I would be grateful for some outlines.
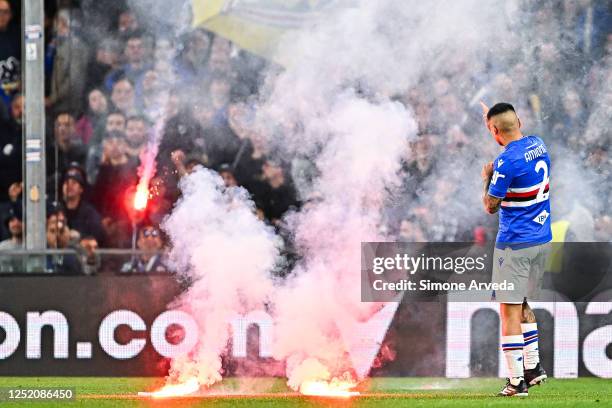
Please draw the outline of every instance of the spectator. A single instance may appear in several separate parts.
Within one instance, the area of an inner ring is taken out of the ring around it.
[[[77,122],[75,128],[76,133],[86,145],[88,145],[93,136],[95,131],[99,132],[101,127],[105,124],[106,118],[108,111],[108,104],[106,96],[98,89],[94,89],[89,92],[87,99],[88,107],[86,111]]]
[[[172,152],[179,150],[193,154],[200,154],[204,153],[203,149],[198,141],[204,139],[204,132],[202,128],[192,115],[190,109],[184,108],[179,113],[167,120],[159,147],[159,151],[157,159],[158,163],[158,174],[162,175],[165,177],[175,174],[175,163],[172,159]]]
[[[263,179],[263,175],[262,171],[263,165],[266,161],[266,148],[264,139],[257,131],[249,131],[248,138],[244,140],[248,143],[240,150],[244,150],[235,156],[234,165],[238,182],[250,191],[257,184]]]
[[[97,203],[97,208],[103,219],[108,218],[112,218],[122,221],[125,228],[130,228],[130,221],[126,206],[126,192],[138,182],[137,171],[137,160],[127,154],[127,147],[124,133],[113,131],[107,135],[103,143],[103,153],[98,175],[93,191],[94,202]]]
[[[63,209],[58,205],[54,205],[52,210],[48,212],[46,228],[47,247],[51,249],[73,249],[76,253],[76,249],[71,240],[71,232],[65,221]],[[82,270],[79,260],[76,254],[54,254],[47,256],[46,267],[46,271],[60,274],[75,275],[80,274]]]
[[[593,58],[601,58],[603,54],[606,37],[610,32],[610,28],[612,25],[612,15],[609,3],[589,0],[581,0],[576,22],[576,38],[578,48],[583,52],[585,56]]]
[[[111,98],[114,108],[119,110],[126,116],[137,114],[134,90],[132,82],[126,78],[122,78],[115,82],[112,88]]]
[[[282,216],[289,208],[298,204],[294,187],[286,177],[287,171],[278,163],[268,159],[262,166],[263,178],[263,182],[251,188],[255,198],[261,202],[262,209],[269,220],[274,224],[278,224],[281,220]]]
[[[163,242],[161,232],[157,227],[150,223],[145,223],[138,232],[137,247],[143,253],[132,260],[124,264],[121,269],[121,273],[136,273],[167,272],[167,269],[162,260],[162,256],[160,252],[163,247]]]
[[[158,36],[155,42],[154,57],[155,61],[165,61],[170,62],[174,59],[176,54],[174,45],[171,39],[167,37],[162,36]]]
[[[563,110],[560,116],[560,120],[553,128],[553,133],[558,137],[562,137],[572,147],[577,148],[584,144],[583,136],[582,132],[588,116],[580,97],[579,93],[572,89],[568,89],[563,96],[562,104]]]
[[[89,235],[94,236],[99,243],[103,243],[105,235],[103,229],[100,215],[90,203],[85,201],[83,196],[86,184],[85,178],[83,176],[83,172],[75,168],[71,168],[65,173],[62,187],[63,199],[63,203],[68,226],[81,234],[81,236]]]
[[[0,242],[0,255],[1,251],[22,249],[23,243],[23,228],[22,219],[23,221],[21,202],[19,202],[12,205],[4,221],[10,233],[10,238]],[[23,270],[22,257],[5,255],[6,256],[0,256],[0,272],[19,272]]]
[[[222,164],[219,168],[218,172],[219,174],[222,178],[226,187],[234,187],[238,186],[238,184],[233,170],[229,164]]]
[[[232,75],[231,56],[232,46],[229,40],[219,37],[215,37],[212,42],[209,59],[208,60],[208,70],[210,75],[221,75],[230,76]]]
[[[84,274],[89,275],[97,274],[101,267],[101,256],[97,253],[98,247],[98,243],[94,236],[85,236],[80,239],[79,244],[81,251],[81,265],[83,266],[83,270]]]
[[[230,100],[231,86],[231,82],[228,77],[222,76],[214,76],[210,84],[209,93],[211,97],[212,106],[218,111],[222,111],[226,115],[225,111],[226,111]]]
[[[141,104],[140,108],[147,117],[152,120],[160,116],[163,111],[164,100],[166,95],[161,88],[157,70],[149,70],[144,74],[142,84]]]
[[[102,143],[105,136],[112,132],[124,132],[126,125],[126,117],[121,111],[113,111],[106,116],[105,128],[98,133],[91,142],[87,152],[86,164],[86,168],[89,184],[94,185],[97,177],[103,153]]]
[[[142,86],[140,97],[137,102],[139,103],[139,109],[145,114],[149,121],[155,122],[165,113],[167,117],[171,117],[177,114],[178,106],[178,99],[176,95],[171,93],[176,81],[173,71],[162,67],[164,64],[157,63],[155,69],[147,71],[143,77]]]
[[[22,181],[22,120],[24,97],[17,93],[10,105],[9,119],[4,121],[0,122],[0,203],[8,200],[8,189],[13,183]],[[2,13],[1,12],[3,1],[0,0],[0,22]]]
[[[57,115],[54,126],[54,142],[48,147],[47,160],[47,174],[53,174],[60,175],[64,173],[71,162],[78,162],[81,166],[85,162],[86,152],[86,148],[81,139],[76,133],[75,120],[72,114],[65,112]]]
[[[51,83],[51,90],[47,102],[47,106],[52,107],[53,112],[69,112],[76,115],[82,111],[82,104],[85,87],[85,78],[84,74],[87,70],[88,60],[88,49],[72,28],[73,19],[71,10],[63,9],[58,12],[55,22],[56,36],[49,47],[55,48],[55,53]]]
[[[9,186],[8,191],[8,201],[0,202],[0,214],[8,214],[15,205],[22,200],[23,182],[15,182]],[[0,223],[0,240],[6,239],[10,237],[10,233],[6,227],[5,229],[5,225]]]
[[[117,29],[119,37],[125,40],[129,39],[133,35],[139,30],[139,23],[135,13],[131,10],[128,9],[121,12],[118,17],[117,24]]]
[[[19,26],[11,23],[13,16],[11,4],[9,0],[0,0],[0,95],[5,102],[8,102],[12,94],[20,89],[20,72],[21,50],[21,34],[19,30]]]
[[[411,193],[414,199],[421,194],[425,180],[434,172],[434,141],[438,137],[434,135],[423,135],[413,142],[412,142],[406,155],[403,188],[406,193]]]
[[[131,232],[132,230],[131,225],[125,226],[125,219],[121,219],[112,217],[107,217],[102,219],[102,224],[105,234],[105,247],[110,248],[129,248],[131,245]],[[121,268],[122,262],[117,265],[117,269]]]
[[[86,77],[86,89],[88,90],[105,86],[104,81],[109,72],[118,68],[119,56],[117,51],[118,47],[117,42],[111,39],[105,38],[98,45],[94,60],[89,64]]]
[[[124,132],[126,125],[126,118],[125,114],[120,111],[112,111],[107,115],[105,123],[105,133],[109,133],[113,131],[117,131]]]
[[[185,36],[182,52],[178,55],[176,63],[177,71],[177,77],[186,84],[191,84],[206,77],[206,73],[205,68],[207,63],[211,41],[210,36],[204,30],[196,29]]]
[[[151,64],[145,60],[145,51],[143,41],[143,37],[141,33],[132,33],[127,39],[124,50],[124,55],[126,62],[123,66],[110,72],[105,81],[105,87],[109,92],[113,89],[116,82],[117,82],[122,78],[127,78],[132,85],[140,88],[142,77],[147,70],[151,69]]]
[[[177,174],[179,179],[186,175],[190,174],[195,170],[197,166],[208,167],[208,163],[206,155],[199,154],[195,153],[195,154],[186,155],[182,150],[178,149],[171,153],[171,160],[173,163]]]
[[[126,144],[125,149],[129,157],[137,162],[146,147],[147,137],[149,132],[147,119],[142,116],[132,116],[127,120],[126,129]]]

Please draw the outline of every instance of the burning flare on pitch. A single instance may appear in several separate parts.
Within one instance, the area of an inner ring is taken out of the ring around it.
[[[307,358],[289,369],[289,373],[287,385],[291,388],[299,392],[304,395],[347,398],[352,396],[359,395],[359,392],[352,390],[357,386],[357,382],[349,372],[344,372],[342,375],[333,377],[328,367],[319,360],[315,358]]]
[[[178,384],[168,384],[156,391],[150,392],[139,392],[138,395],[141,396],[155,398],[164,398],[181,397],[190,395],[198,391],[200,387],[200,385],[197,378],[193,377],[185,382]]]
[[[358,395],[361,393],[352,390],[357,384],[354,382],[335,378],[330,381],[317,380],[315,381],[306,381],[300,385],[299,391],[301,394],[313,396],[340,397],[347,398]]]

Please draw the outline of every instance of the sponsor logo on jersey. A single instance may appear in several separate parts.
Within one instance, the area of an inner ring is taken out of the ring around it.
[[[543,210],[543,211],[536,216],[533,220],[535,222],[541,225],[544,225],[550,214],[548,213],[546,209]]]

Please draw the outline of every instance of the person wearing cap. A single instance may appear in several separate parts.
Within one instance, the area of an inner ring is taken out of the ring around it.
[[[80,248],[76,242],[79,234],[69,228],[66,222],[65,208],[56,202],[48,204],[47,213],[46,231],[47,245],[48,249],[73,249],[74,253],[51,254],[46,256],[46,271],[60,274],[75,275],[83,273],[83,269],[79,259]]]
[[[100,242],[104,242],[105,235],[100,216],[94,207],[84,199],[83,195],[85,190],[86,182],[82,169],[75,167],[69,167],[64,176],[62,186],[63,203],[68,224],[70,228],[79,232],[82,236],[89,235],[93,236]]]
[[[12,205],[7,216],[4,221],[11,236],[10,238],[0,242],[0,253],[3,251],[21,249],[23,244],[23,224],[21,202],[17,202]],[[0,272],[19,272],[22,267],[22,261],[19,257],[6,255],[8,256],[0,256]]]
[[[163,273],[167,272],[167,268],[163,261],[161,252],[164,244],[161,231],[155,224],[147,220],[141,226],[138,234],[137,247],[142,253],[138,256],[127,262],[121,268],[121,273],[153,273],[151,272]]]

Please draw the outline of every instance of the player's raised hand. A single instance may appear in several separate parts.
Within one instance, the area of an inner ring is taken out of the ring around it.
[[[483,113],[483,120],[486,127],[488,128],[487,119],[487,114],[489,110],[489,108],[481,99],[480,103]]]
[[[484,165],[482,169],[481,176],[483,180],[488,180],[491,176],[492,178],[493,170],[493,162],[489,162],[485,164]]]

